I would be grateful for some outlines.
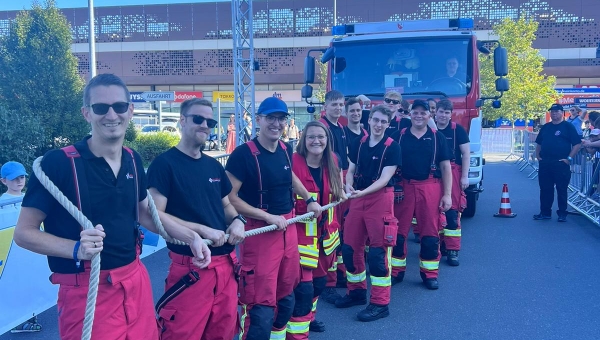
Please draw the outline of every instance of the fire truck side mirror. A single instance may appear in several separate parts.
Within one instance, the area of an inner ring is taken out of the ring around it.
[[[307,84],[314,83],[315,75],[315,58],[310,56],[305,57],[304,68],[304,83]]]
[[[312,86],[308,85],[303,86],[301,90],[301,94],[302,98],[306,98],[307,99],[312,98],[313,93],[313,89]]]
[[[477,99],[475,105],[478,108],[482,107],[484,104],[484,100],[480,99]]]
[[[509,90],[510,86],[509,85],[509,80],[506,78],[501,77],[501,78],[496,79],[495,83],[496,91],[501,92],[501,93]]]
[[[508,74],[508,61],[507,52],[506,48],[499,46],[494,51],[494,67],[495,75],[499,77],[507,76]]]

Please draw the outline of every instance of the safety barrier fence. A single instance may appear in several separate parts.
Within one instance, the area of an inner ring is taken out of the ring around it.
[[[590,149],[582,148],[576,155],[571,164],[571,177],[568,189],[568,203],[571,208],[577,212],[585,216],[595,224],[600,226],[600,192],[598,184],[600,180],[600,170],[597,166],[600,160],[600,149]],[[519,169],[519,171],[527,174],[528,178],[533,179],[537,178],[539,169],[539,164],[535,154],[537,133],[526,131],[515,131],[511,135],[512,140],[511,153],[505,159],[505,161],[512,161]]]

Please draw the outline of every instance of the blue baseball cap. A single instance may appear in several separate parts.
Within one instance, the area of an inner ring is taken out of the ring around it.
[[[413,101],[412,108],[419,106],[423,108],[427,111],[429,111],[430,110],[428,102],[423,100],[417,99]]]
[[[10,161],[5,163],[2,167],[0,171],[0,177],[9,180],[13,180],[18,177],[21,176],[28,176],[24,167],[21,163],[13,161]]]
[[[287,106],[285,102],[275,97],[268,97],[261,103],[258,109],[257,114],[266,115],[277,113],[282,113],[286,115],[289,115]]]

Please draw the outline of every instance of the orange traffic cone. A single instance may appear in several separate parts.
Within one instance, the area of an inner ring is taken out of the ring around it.
[[[494,214],[494,217],[497,217],[512,218],[516,216],[516,213],[512,213],[511,209],[509,196],[508,189],[508,185],[504,183],[503,187],[501,199],[501,203],[499,211],[497,214]]]

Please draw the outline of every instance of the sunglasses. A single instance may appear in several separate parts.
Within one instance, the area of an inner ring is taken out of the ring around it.
[[[103,115],[107,114],[109,109],[112,107],[115,113],[120,114],[126,113],[129,109],[130,103],[126,102],[118,102],[111,104],[99,103],[93,104],[87,107],[91,107],[93,112],[98,115]]]
[[[214,128],[218,123],[216,120],[208,118],[208,119],[204,117],[197,115],[185,115],[185,117],[192,117],[192,120],[194,124],[200,125],[206,121],[208,129],[209,128]]]
[[[384,102],[388,104],[393,103],[391,104],[396,105],[400,104],[400,101],[399,100],[395,100],[388,98],[384,98]]]

